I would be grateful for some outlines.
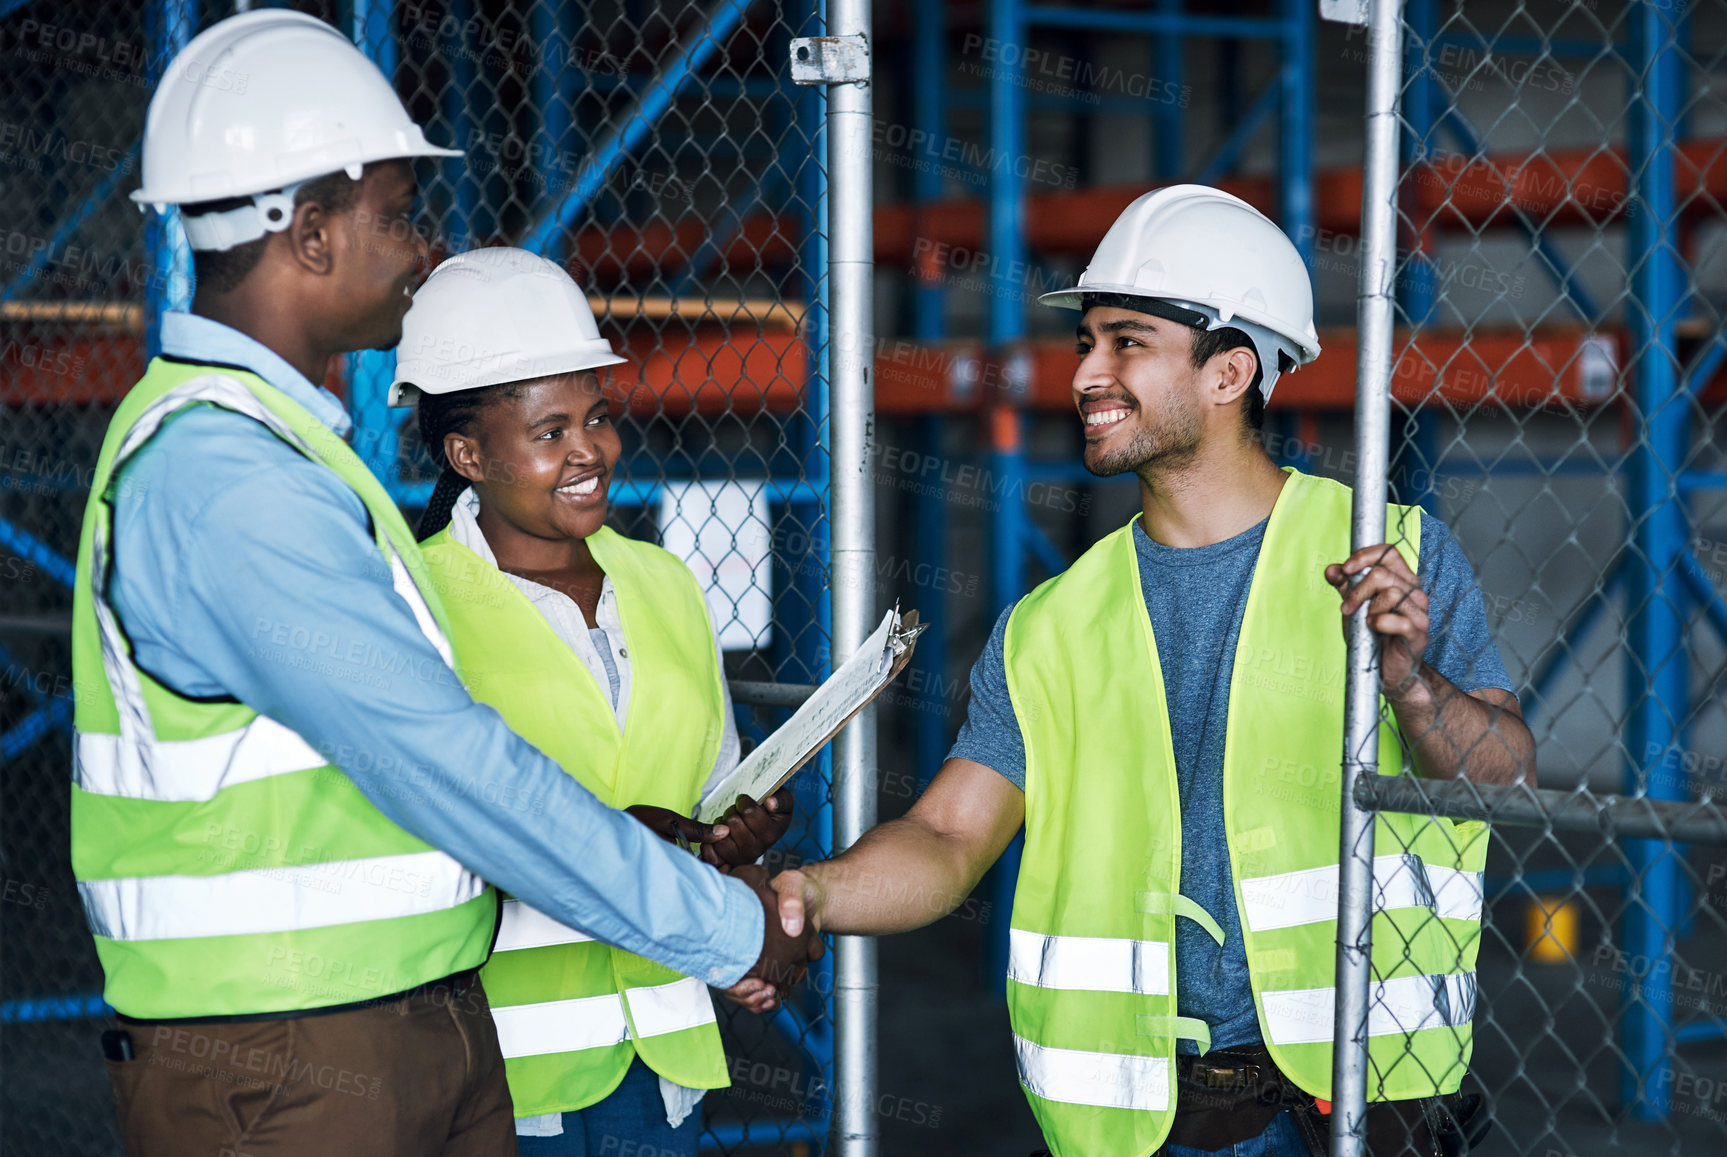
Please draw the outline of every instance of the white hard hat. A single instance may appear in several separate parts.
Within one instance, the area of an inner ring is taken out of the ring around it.
[[[561,265],[522,249],[496,246],[463,253],[443,261],[415,294],[403,324],[403,336],[397,350],[396,375],[386,398],[390,406],[412,405],[418,392],[441,394],[624,363],[599,331],[585,295]]]
[[[143,187],[130,195],[134,201],[157,208],[249,196],[255,205],[186,220],[188,239],[193,249],[225,249],[285,228],[292,215],[292,191],[305,181],[341,171],[358,180],[366,163],[419,156],[460,157],[461,152],[430,145],[378,68],[335,28],[311,16],[287,10],[262,10],[226,18],[195,37],[171,62],[148,106],[142,154]]]
[[[1307,269],[1295,246],[1277,225],[1240,199],[1213,187],[1177,184],[1138,197],[1113,223],[1075,287],[1041,295],[1042,304],[1081,310],[1086,295],[1113,295],[1140,299],[1163,308],[1152,310],[1205,329],[1240,328],[1253,340],[1261,367],[1261,391],[1268,400],[1280,371],[1279,351],[1286,355],[1291,368],[1312,362],[1321,352],[1313,320],[1313,290]]]

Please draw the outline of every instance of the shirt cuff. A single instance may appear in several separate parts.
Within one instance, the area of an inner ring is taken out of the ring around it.
[[[760,957],[765,935],[765,911],[754,890],[740,880],[725,879],[725,906],[720,923],[723,932],[705,961],[705,966],[687,974],[698,977],[711,986],[722,989],[730,988],[739,982]]]

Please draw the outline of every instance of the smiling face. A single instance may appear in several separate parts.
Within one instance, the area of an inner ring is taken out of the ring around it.
[[[338,300],[332,301],[331,317],[337,321],[339,349],[388,349],[400,342],[403,319],[411,303],[411,294],[429,254],[428,243],[414,221],[418,186],[412,167],[407,161],[392,161],[367,167],[355,207],[335,219]]]
[[[585,370],[536,379],[501,390],[476,414],[467,433],[449,433],[445,439],[445,453],[454,468],[473,483],[481,503],[480,526],[495,544],[493,529],[550,542],[586,539],[604,525],[610,476],[621,453],[621,440],[596,372]]]
[[[1117,307],[1095,306],[1087,310],[1078,329],[1078,351],[1082,359],[1073,379],[1073,398],[1085,427],[1084,465],[1094,475],[1105,477],[1155,466],[1176,466],[1194,458],[1203,440],[1206,418],[1201,373],[1190,361],[1194,331],[1180,323]]]

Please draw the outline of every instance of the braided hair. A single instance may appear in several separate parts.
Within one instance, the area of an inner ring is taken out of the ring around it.
[[[470,484],[449,462],[444,446],[446,434],[468,434],[476,417],[489,405],[498,400],[520,397],[523,383],[505,383],[496,385],[440,394],[421,392],[416,405],[417,426],[426,451],[441,468],[432,493],[417,527],[418,539],[424,541],[448,525],[457,499]]]

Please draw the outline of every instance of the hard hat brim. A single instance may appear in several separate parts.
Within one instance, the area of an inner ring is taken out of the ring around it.
[[[419,158],[458,158],[464,155],[463,150],[449,149],[427,143],[424,147],[405,153],[366,159],[357,158],[333,165],[327,156],[278,169],[269,187],[251,188],[257,182],[244,182],[242,187],[197,190],[173,186],[143,187],[129,194],[130,200],[141,205],[182,205],[257,195],[343,171],[350,164],[370,165],[392,160],[411,160]]]
[[[1147,293],[1143,287],[1114,284],[1082,284],[1066,289],[1048,292],[1038,297],[1039,304],[1078,311],[1084,309],[1084,299],[1089,296],[1100,295],[1136,298],[1147,301],[1168,300]],[[1263,327],[1280,336],[1301,353],[1300,364],[1309,364],[1322,353],[1318,341],[1283,333],[1274,320],[1247,310],[1237,310],[1234,316]]]
[[[1111,292],[1111,290],[1096,290],[1077,286],[1071,288],[1044,293],[1037,299],[1039,304],[1056,308],[1076,310],[1082,309],[1082,299],[1086,294],[1094,292]]]
[[[591,350],[573,351],[567,355],[540,358],[528,363],[514,362],[500,366],[493,359],[491,371],[481,371],[475,368],[483,363],[451,363],[440,366],[435,377],[448,385],[443,388],[427,388],[425,375],[417,373],[409,377],[397,377],[387,392],[387,406],[399,408],[414,405],[419,394],[446,394],[569,373],[624,364],[629,360],[612,352],[608,351],[603,355]]]
[[[1088,296],[1102,295],[1135,298],[1149,301],[1158,300],[1171,300],[1170,296],[1150,293],[1142,286],[1108,283],[1082,283],[1072,287],[1043,294],[1038,299],[1039,304],[1074,310],[1084,310],[1083,299]]]

